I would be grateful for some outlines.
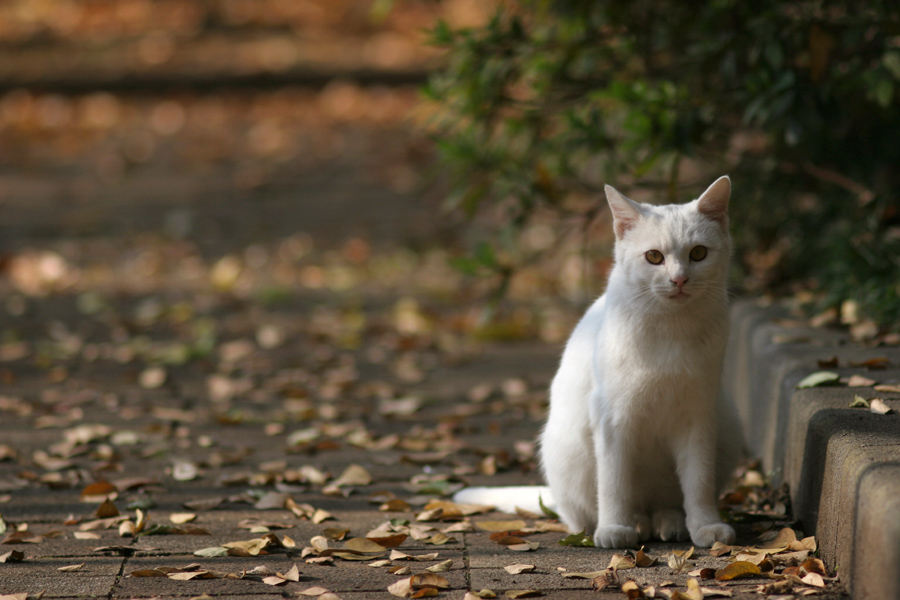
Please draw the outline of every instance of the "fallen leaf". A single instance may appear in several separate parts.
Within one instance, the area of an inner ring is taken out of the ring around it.
[[[87,485],[81,492],[82,501],[88,501],[87,499],[92,498],[103,497],[104,501],[110,495],[117,493],[117,487],[106,481],[103,480]]]
[[[875,370],[882,370],[888,367],[890,363],[889,357],[876,357],[860,361],[850,361],[849,364],[854,367],[864,367]]]
[[[393,595],[398,597],[405,598],[411,596],[413,592],[413,590],[411,582],[412,578],[406,578],[395,582],[388,587],[387,591]]]
[[[83,561],[82,563],[60,567],[57,570],[61,572],[72,572],[80,570],[85,564]]]
[[[297,592],[298,595],[307,596],[322,596],[320,595],[330,592],[327,589],[319,586],[314,586],[301,591]]]
[[[119,510],[113,502],[107,498],[100,504],[95,513],[97,518],[104,519],[119,516]]]
[[[24,560],[25,556],[24,552],[17,550],[13,550],[11,551],[0,555],[0,563],[20,562]]]
[[[869,408],[870,406],[869,401],[859,395],[855,395],[852,401],[847,407],[854,408]]]
[[[414,575],[411,579],[411,586],[415,589],[426,587],[432,587],[442,589],[450,589],[450,582],[444,577],[435,573],[429,573],[431,572]]]
[[[714,578],[719,581],[727,581],[762,575],[758,565],[745,561],[736,561],[717,571]]]
[[[874,390],[879,392],[888,393],[896,393],[900,394],[900,385],[881,384],[874,386]]]
[[[570,578],[593,579],[603,575],[609,572],[607,568],[603,570],[588,572],[565,572],[561,573],[562,577],[566,578]]]
[[[72,532],[75,539],[82,539],[80,540],[89,539],[99,539],[102,537],[98,534],[90,531],[86,532],[81,531]]]
[[[373,481],[372,477],[366,469],[359,465],[353,464],[346,468],[342,474],[337,479],[330,484],[335,487],[348,486],[367,486]]]
[[[540,546],[540,542],[525,542],[520,544],[515,544],[506,546],[506,549],[513,551],[520,552],[525,552],[538,550]]]
[[[609,570],[599,571],[597,576],[592,578],[591,584],[592,590],[601,591],[611,586],[618,585],[618,575],[614,572]]]
[[[634,568],[636,564],[635,558],[631,556],[616,553],[612,556],[609,564],[606,568],[614,571]]]
[[[198,516],[194,513],[172,513],[169,517],[170,521],[176,524],[183,524],[188,523],[194,521]]]
[[[436,560],[439,556],[439,553],[434,553],[419,555],[409,555],[398,550],[392,550],[392,551],[389,557],[392,560],[404,560],[424,562]]]
[[[367,538],[358,537],[345,541],[344,547],[355,552],[377,554],[384,552],[385,547],[374,540]]]
[[[426,568],[427,571],[434,573],[445,572],[451,570],[453,563],[452,559],[446,560]]]
[[[41,543],[44,539],[44,537],[35,533],[35,532],[28,530],[24,530],[22,531],[15,531],[8,534],[0,543],[1,544]]]
[[[162,386],[166,382],[167,376],[166,370],[163,367],[155,366],[146,369],[140,373],[138,381],[140,386],[146,389],[156,389]]]
[[[762,548],[767,549],[786,548],[793,542],[797,542],[796,532],[790,528],[782,528],[773,540],[761,546]]]
[[[734,548],[733,546],[730,546],[718,541],[716,541],[709,551],[709,554],[714,557],[719,557],[731,553]]]
[[[870,401],[869,411],[873,413],[877,414],[886,415],[894,411],[880,398],[875,398]]]
[[[396,535],[381,537],[368,537],[366,538],[382,548],[394,548],[401,545],[409,536],[405,534],[396,534]]]
[[[797,385],[797,389],[802,389],[837,384],[840,378],[840,374],[828,371],[819,371],[811,374],[802,379]]]
[[[289,570],[283,575],[284,578],[290,581],[298,582],[300,577],[299,570],[296,564],[293,564]]]
[[[411,510],[410,504],[401,499],[393,499],[380,505],[378,510],[385,512],[407,512]]]
[[[800,566],[810,573],[815,573],[825,577],[828,575],[824,563],[821,559],[812,557],[805,560]]]
[[[194,555],[208,558],[229,556],[228,548],[220,546],[216,546],[214,547],[209,547],[198,550],[193,553]]]
[[[512,520],[510,521],[483,521],[475,522],[475,526],[479,529],[489,532],[504,532],[515,531],[526,527],[526,522],[521,520]]]
[[[876,381],[857,374],[854,374],[848,379],[847,384],[848,387],[871,387],[876,385]]]
[[[637,583],[631,580],[629,580],[621,585],[621,590],[629,600],[636,600],[646,598],[646,596],[643,591]]]
[[[637,567],[645,568],[653,566],[659,562],[657,558],[649,555],[644,552],[643,545],[635,555],[635,563]]]
[[[167,577],[167,573],[165,571],[157,569],[144,569],[140,570],[136,570],[129,573],[131,577]]]
[[[801,581],[806,584],[815,587],[821,588],[825,587],[825,583],[821,575],[817,573],[811,572],[801,578]]]
[[[516,564],[512,565],[506,566],[503,568],[509,573],[515,575],[525,572],[529,572],[535,570],[535,565],[523,564]]]

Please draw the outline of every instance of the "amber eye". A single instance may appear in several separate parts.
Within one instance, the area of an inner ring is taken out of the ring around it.
[[[650,250],[645,253],[645,257],[648,262],[654,265],[661,265],[664,261],[664,256],[660,251],[656,250]]]
[[[706,247],[701,245],[693,247],[689,254],[691,261],[698,262],[704,260],[706,257],[708,252]]]

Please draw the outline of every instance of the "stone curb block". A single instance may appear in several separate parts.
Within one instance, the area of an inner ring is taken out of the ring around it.
[[[822,559],[847,583],[854,598],[900,598],[900,472],[900,414],[877,415],[860,408],[848,408],[856,393],[866,398],[883,397],[897,411],[900,395],[875,392],[872,388],[826,387],[797,390],[796,385],[805,376],[820,369],[816,361],[838,357],[839,368],[829,369],[845,376],[857,373],[882,382],[900,382],[900,370],[871,371],[847,366],[849,362],[887,356],[893,366],[900,364],[900,350],[893,348],[864,348],[852,343],[845,333],[785,325],[786,311],[777,307],[761,308],[748,301],[736,302],[732,310],[731,335],[724,377],[724,391],[737,405],[750,455],[760,457],[774,484],[788,483],[794,511],[806,535],[816,534]]]

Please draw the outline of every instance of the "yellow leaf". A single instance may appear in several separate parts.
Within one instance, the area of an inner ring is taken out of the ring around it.
[[[526,527],[526,522],[522,520],[512,520],[508,521],[481,521],[474,524],[483,531],[494,532],[516,531]]]
[[[736,561],[717,571],[714,578],[719,581],[727,581],[762,575],[760,569],[756,564],[745,561]]]

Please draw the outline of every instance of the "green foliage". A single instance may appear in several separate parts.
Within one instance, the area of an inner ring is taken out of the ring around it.
[[[437,104],[436,139],[453,186],[447,207],[472,217],[490,215],[498,228],[464,266],[509,274],[526,257],[516,238],[537,212],[551,210],[592,219],[603,202],[573,202],[573,198],[601,198],[600,184],[607,181],[631,192],[638,188],[653,191],[659,202],[684,201],[723,171],[731,174],[735,185],[732,222],[741,264],[749,287],[772,288],[798,282],[823,289],[828,304],[854,297],[869,315],[887,322],[900,322],[900,145],[895,141],[900,121],[900,5],[889,1],[851,2],[763,0],[755,3],[730,0],[690,3],[667,0],[532,0],[504,4],[483,28],[454,30],[441,23],[432,30],[433,42],[448,49],[446,69],[432,77],[425,94]],[[686,158],[693,166],[689,182],[682,174]]]

